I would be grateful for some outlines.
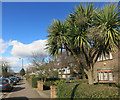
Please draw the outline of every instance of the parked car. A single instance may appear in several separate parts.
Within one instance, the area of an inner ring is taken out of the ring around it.
[[[13,85],[10,81],[9,79],[4,78],[0,78],[0,91],[11,91],[13,87]]]
[[[18,75],[17,78],[20,82],[21,78],[20,75],[19,77]]]
[[[10,81],[8,82],[12,84],[13,87],[13,80],[8,78],[6,78]]]
[[[19,77],[16,77],[17,82],[21,81],[19,79]]]
[[[17,78],[15,77],[9,77],[9,79],[13,81],[13,85],[16,85],[17,83]]]

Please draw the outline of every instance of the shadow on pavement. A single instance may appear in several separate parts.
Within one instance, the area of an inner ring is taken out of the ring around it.
[[[0,100],[30,100],[26,97],[12,97],[10,98],[6,98]]]
[[[19,83],[15,85],[21,85],[26,83]]]
[[[14,89],[10,92],[14,92],[19,91],[25,89],[25,87],[14,87]]]
[[[50,100],[52,99],[46,98],[33,98],[21,97],[13,97],[9,98],[5,98],[0,100]]]

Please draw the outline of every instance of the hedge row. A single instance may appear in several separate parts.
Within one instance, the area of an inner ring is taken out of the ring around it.
[[[39,79],[41,78],[32,78],[32,86],[33,88],[37,88],[37,81],[41,80]]]
[[[56,80],[60,80],[56,78],[57,79],[53,78],[48,78],[45,83],[44,85],[45,89],[46,87],[49,88],[50,88],[51,85],[54,85],[54,83]],[[32,86],[33,88],[37,88],[37,81],[42,80],[39,78],[33,77],[35,78],[31,78],[32,80],[31,84],[32,82]]]
[[[116,87],[112,87],[99,85],[95,85],[81,84],[63,83],[64,84],[59,84],[57,87],[56,92],[57,90],[57,97],[60,98],[69,98],[73,99],[80,98],[118,98],[118,88]]]

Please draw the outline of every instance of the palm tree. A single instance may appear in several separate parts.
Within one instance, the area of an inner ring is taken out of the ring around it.
[[[110,50],[114,50],[115,45],[118,46],[118,41],[120,37],[119,36],[119,32],[120,32],[119,30],[120,26],[119,28],[120,24],[120,17],[117,16],[120,14],[119,9],[117,6],[119,5],[114,3],[112,5],[112,3],[109,5],[105,5],[107,6],[102,8],[102,9],[95,13],[96,15],[95,19],[94,20],[95,26],[93,26],[98,28],[102,27],[102,32],[101,30],[100,35],[103,37],[104,41],[104,45],[108,47]]]
[[[65,23],[64,25],[63,21],[58,20],[54,20],[50,26],[48,28],[47,32],[51,34],[46,37],[49,37],[47,47],[48,45],[47,49],[49,49],[49,53],[54,56],[59,53],[60,48],[61,50],[61,55],[64,48],[64,43],[63,45],[64,41],[63,43],[64,39],[65,27]]]
[[[60,23],[59,25],[59,29],[57,25],[57,30],[56,27],[51,28],[49,28],[53,30],[50,35],[50,37],[48,41],[52,41],[48,43],[52,43],[55,40],[57,45],[52,46],[49,44],[48,44],[51,51],[55,51],[53,50],[59,51],[59,49],[61,46],[60,44],[64,45],[65,49],[69,50],[74,57],[80,66],[81,64],[82,66],[82,68],[84,71],[88,76],[88,80],[89,84],[93,84],[93,78],[94,74],[93,69],[94,71],[94,65],[96,62],[99,56],[103,53],[103,54],[107,53],[111,50],[112,51],[114,51],[114,47],[115,45],[118,46],[118,41],[120,38],[119,32],[120,20],[118,16],[119,12],[119,9],[117,8],[117,4],[113,3],[113,4],[108,5],[97,11],[98,10],[94,9],[93,4],[86,4],[86,5],[85,9],[82,4],[80,6],[76,6],[75,10],[74,10],[73,14],[69,14],[68,20],[67,18],[65,21],[65,29],[64,33],[62,28],[60,28]],[[85,59],[86,63],[82,62],[82,61],[79,56],[83,56],[83,59]],[[60,39],[61,35],[61,30],[64,35]],[[57,52],[53,54],[58,54],[58,52]],[[56,48],[52,48],[55,46],[56,46]]]
[[[89,78],[90,74],[90,73],[87,72],[89,71],[92,61],[91,63],[90,57],[91,57],[90,55],[91,51],[89,54],[89,49],[91,48],[90,45],[91,44],[89,39],[88,36],[88,29],[92,27],[94,24],[93,22],[95,10],[97,10],[92,6],[95,5],[91,3],[90,5],[86,4],[86,5],[85,9],[82,4],[80,6],[76,6],[73,14],[70,14],[68,20],[67,18],[66,22],[68,26],[67,35],[68,33],[69,39],[67,36],[68,41],[69,41],[67,45],[67,46],[70,50],[80,66],[81,66],[81,70],[83,71],[84,70],[88,76],[88,80],[89,79],[91,79],[91,80],[89,80],[89,83],[92,84],[92,80],[92,76],[90,77]],[[83,57],[82,58],[85,58],[86,62],[86,64],[84,64],[84,63],[81,59],[81,56],[85,56]]]

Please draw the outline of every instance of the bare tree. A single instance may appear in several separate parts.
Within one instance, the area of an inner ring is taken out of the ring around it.
[[[6,61],[0,61],[0,70],[1,76],[5,77],[9,77],[10,73],[9,74],[10,70],[10,66],[8,62]]]
[[[50,64],[48,60],[45,59],[48,59],[44,57],[46,56],[36,53],[34,53],[31,59],[32,59],[31,64],[32,62],[34,69],[35,67],[36,74],[37,74],[40,79],[41,77],[41,81],[42,79],[45,84],[46,79],[49,78],[52,72],[53,68],[53,64],[51,62]]]

